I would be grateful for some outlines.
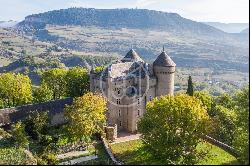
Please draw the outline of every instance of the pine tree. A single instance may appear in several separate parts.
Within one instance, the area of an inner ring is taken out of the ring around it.
[[[193,96],[194,92],[193,87],[192,78],[193,77],[189,76],[188,83],[188,88],[186,93],[190,96]]]

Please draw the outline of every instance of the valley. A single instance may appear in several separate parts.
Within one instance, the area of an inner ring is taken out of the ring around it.
[[[232,34],[224,32],[208,25],[186,19],[174,13],[157,12],[149,10],[140,10],[122,9],[104,10],[77,8],[70,8],[27,16],[25,20],[13,27],[5,28],[0,28],[0,72],[19,72],[23,73],[28,72],[34,77],[33,83],[39,85],[39,72],[50,68],[59,67],[67,67],[82,66],[88,68],[93,65],[97,66],[106,65],[117,59],[122,57],[132,48],[136,50],[145,61],[152,63],[161,51],[163,46],[167,52],[175,62],[180,70],[176,82],[185,85],[188,75],[192,75],[197,84],[206,84],[207,88],[212,82],[216,83],[217,91],[230,90],[241,87],[248,82],[249,64],[249,39],[247,34],[243,33],[236,33]],[[146,17],[151,19],[143,22],[139,20]],[[60,24],[55,18],[60,18]],[[73,17],[78,13],[79,17]],[[237,82],[234,78],[239,78]],[[185,86],[180,89],[185,89]]]

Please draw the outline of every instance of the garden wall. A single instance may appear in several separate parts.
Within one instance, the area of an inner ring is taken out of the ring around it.
[[[219,147],[227,152],[237,158],[239,156],[235,149],[232,147],[217,140],[211,137],[206,135],[204,138],[204,140],[205,140],[210,143],[218,147]]]
[[[100,139],[102,140],[102,144],[103,144],[106,151],[109,157],[112,161],[114,165],[123,165],[123,163],[119,161],[117,161],[112,152],[112,151],[109,146],[105,138],[103,137]]]
[[[56,125],[64,123],[64,120],[63,111],[65,107],[65,105],[71,105],[73,101],[73,98],[65,98],[67,99],[56,100],[42,103],[26,105],[13,108],[10,108],[0,109],[0,127],[3,126],[13,123],[25,118],[26,117],[32,112],[30,111],[35,111],[37,110],[39,112],[48,111],[49,113],[49,118],[52,125]]]

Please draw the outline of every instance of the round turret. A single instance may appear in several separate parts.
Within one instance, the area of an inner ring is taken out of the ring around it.
[[[169,95],[173,95],[174,93],[174,79],[175,67],[176,65],[172,60],[167,54],[164,50],[163,51],[157,58],[153,63],[153,67],[154,73],[157,78],[156,96]]]

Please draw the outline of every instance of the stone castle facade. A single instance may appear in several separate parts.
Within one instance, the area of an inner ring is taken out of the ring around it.
[[[112,64],[107,67],[104,71],[97,73],[91,70],[90,75],[90,90],[93,92],[100,93],[107,98],[108,102],[107,122],[109,126],[117,126],[117,131],[124,131],[133,133],[137,132],[137,124],[138,120],[142,117],[146,110],[146,106],[147,102],[151,101],[155,97],[159,97],[163,95],[173,95],[174,91],[174,77],[176,64],[172,60],[166,53],[163,48],[162,53],[157,57],[153,64],[149,64],[145,62],[141,58],[132,48],[126,55],[123,59],[119,60]]]

